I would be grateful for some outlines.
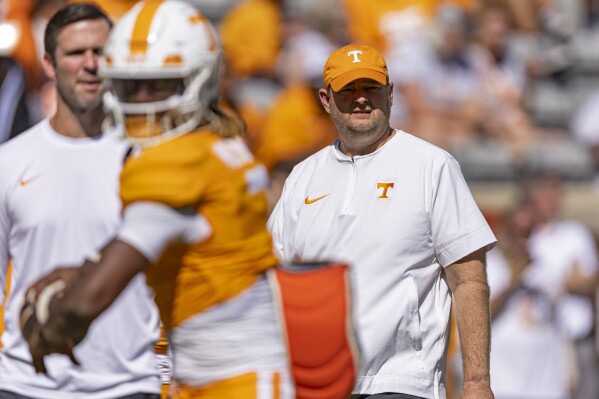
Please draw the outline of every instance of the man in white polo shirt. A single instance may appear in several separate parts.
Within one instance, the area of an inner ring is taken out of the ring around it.
[[[444,151],[407,133],[390,128],[389,123],[393,84],[389,82],[385,60],[374,48],[352,44],[332,52],[324,68],[325,88],[319,90],[320,100],[336,125],[340,139],[296,166],[286,181],[282,196],[269,221],[277,252],[283,261],[343,260],[352,264],[356,291],[358,327],[363,356],[362,369],[354,389],[354,398],[445,398],[445,378],[451,294],[454,298],[463,359],[464,377],[462,399],[488,399],[493,397],[489,380],[489,293],[485,268],[485,254],[497,241],[473,199],[455,159]]]

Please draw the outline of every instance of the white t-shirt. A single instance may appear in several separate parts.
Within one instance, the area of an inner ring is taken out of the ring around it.
[[[160,389],[159,373],[153,347],[159,335],[159,318],[151,293],[142,274],[136,276],[111,307],[92,324],[87,336],[75,349],[75,355],[83,365],[75,367],[66,356],[54,355],[46,358],[48,377],[34,372],[26,342],[22,338],[19,326],[19,315],[26,289],[36,280],[58,266],[75,266],[82,263],[86,255],[100,248],[112,238],[119,224],[120,201],[118,195],[119,175],[127,145],[113,132],[106,133],[101,138],[72,139],[58,134],[50,127],[49,120],[45,120],[0,147],[0,282],[3,299],[5,295],[7,264],[12,258],[13,266],[9,293],[5,303],[5,328],[1,337],[3,347],[0,352],[0,388],[28,396],[61,399],[92,399],[113,398],[138,392],[159,393]]]
[[[492,324],[491,383],[496,399],[510,399],[514,398],[531,399],[563,399],[569,397],[568,389],[569,377],[568,341],[566,336],[562,334],[555,318],[555,309],[550,295],[527,278],[525,271],[522,287],[513,292]],[[494,249],[487,255],[488,277],[492,300],[508,288],[511,277],[511,269],[504,256],[498,249]],[[537,266],[529,265],[527,271],[532,271]]]
[[[441,269],[481,248],[495,243],[495,238],[473,199],[456,161],[445,151],[402,131],[396,131],[395,135],[377,151],[363,156],[347,157],[338,150],[338,142],[320,151],[295,167],[285,184],[282,196],[269,221],[277,253],[283,261],[301,260],[306,261],[321,260],[346,261],[352,266],[359,338],[362,351],[362,367],[354,393],[398,392],[429,398],[445,398],[444,377],[449,314],[451,305],[449,290]]]

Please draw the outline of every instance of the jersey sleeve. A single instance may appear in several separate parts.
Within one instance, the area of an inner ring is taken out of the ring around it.
[[[184,214],[170,207],[157,203],[137,202],[124,210],[122,226],[118,234],[118,239],[128,244],[144,255],[145,258],[151,262],[155,261],[171,241],[177,240],[189,243],[199,242],[209,237],[212,232],[209,222],[200,214]]]
[[[474,200],[456,160],[452,157],[448,156],[433,171],[433,186],[431,204],[431,227],[433,244],[437,258],[442,266],[448,266],[479,249],[486,246],[490,249],[496,242],[495,237]]]

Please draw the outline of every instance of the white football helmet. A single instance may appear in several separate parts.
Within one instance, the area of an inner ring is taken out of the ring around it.
[[[114,25],[104,50],[105,56],[100,64],[100,74],[106,81],[108,90],[103,100],[114,122],[123,126],[126,135],[132,142],[144,145],[151,145],[161,141],[193,130],[210,115],[209,107],[218,100],[218,70],[221,48],[216,31],[205,17],[195,8],[186,2],[175,0],[147,0],[137,4]]]

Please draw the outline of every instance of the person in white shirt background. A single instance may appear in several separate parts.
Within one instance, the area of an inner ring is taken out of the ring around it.
[[[23,339],[19,326],[19,315],[25,291],[32,282],[58,265],[77,264],[111,238],[120,223],[119,175],[127,146],[114,129],[102,133],[101,125],[105,115],[102,106],[103,84],[98,75],[98,61],[112,25],[108,17],[97,7],[87,4],[70,4],[59,10],[49,22],[45,34],[44,70],[57,82],[56,113],[0,147],[0,283],[4,305],[5,328],[1,336],[3,346],[0,352],[0,398],[97,399],[156,399],[160,397],[160,380],[154,345],[159,335],[159,316],[142,274],[138,275],[113,307],[92,326],[88,339],[74,352],[81,365],[73,365],[68,358],[51,357],[46,360],[48,368],[45,374],[35,374],[27,342]],[[12,260],[12,269],[7,268]]]
[[[340,139],[297,165],[286,181],[282,196],[269,220],[277,254],[284,261],[342,260],[351,264],[356,290],[358,332],[363,353],[363,365],[351,398],[445,398],[445,377],[451,293],[455,299],[458,326],[464,362],[463,399],[493,399],[489,378],[489,344],[490,336],[489,293],[485,269],[485,254],[497,241],[473,199],[455,159],[446,152],[405,132],[392,129],[389,124],[393,93],[385,61],[378,51],[368,46],[351,44],[331,52],[324,69],[325,88],[319,90],[320,100],[336,125]]]
[[[539,272],[543,267],[530,258],[529,241],[534,225],[533,209],[529,203],[523,202],[508,212],[498,235],[499,245],[488,253],[488,277],[491,291],[492,330],[491,382],[495,399],[514,399],[519,398],[542,399],[569,399],[575,388],[576,380],[572,341],[561,328],[556,317],[556,304],[549,288],[539,282]]]
[[[561,176],[550,172],[541,172],[528,179],[525,186],[525,197],[532,210],[534,225],[529,242],[528,249],[535,268],[532,269],[530,278],[549,294],[556,308],[556,321],[561,331],[574,342],[578,376],[577,386],[573,398],[582,399],[599,397],[599,382],[597,378],[599,371],[599,362],[593,336],[593,329],[596,324],[594,313],[593,300],[599,281],[599,259],[595,239],[590,229],[581,222],[565,218],[562,214],[565,189]]]

